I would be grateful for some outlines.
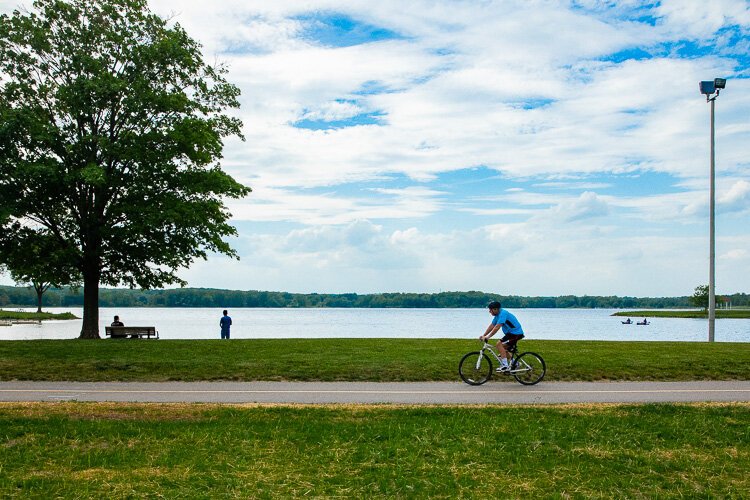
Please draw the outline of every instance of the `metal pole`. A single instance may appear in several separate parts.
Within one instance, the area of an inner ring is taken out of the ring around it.
[[[716,95],[711,100],[710,121],[710,222],[709,226],[710,238],[710,248],[709,257],[710,261],[709,270],[709,293],[708,316],[708,342],[714,342],[715,336],[715,163],[714,112]]]

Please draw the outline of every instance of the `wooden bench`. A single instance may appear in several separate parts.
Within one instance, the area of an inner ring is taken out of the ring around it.
[[[114,339],[125,338],[153,338],[158,339],[159,337],[158,332],[155,327],[147,326],[105,326],[105,335]]]

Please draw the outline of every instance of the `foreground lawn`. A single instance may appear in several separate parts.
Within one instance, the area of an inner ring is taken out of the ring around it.
[[[348,498],[393,497],[560,498],[742,498],[750,488],[750,404],[643,405],[579,405],[536,407],[243,406],[63,403],[0,404],[0,446],[3,456],[0,471],[0,497],[49,498],[117,498],[156,497],[179,498],[278,498],[336,496]]]
[[[98,340],[0,341],[0,380],[140,381],[211,380],[426,381],[458,380],[457,367],[462,355],[479,347],[479,341],[449,339],[425,340],[401,339],[305,339],[283,340]],[[750,343],[632,342],[525,340],[520,343],[522,349],[540,353],[548,363],[546,381],[643,380],[750,380]]]

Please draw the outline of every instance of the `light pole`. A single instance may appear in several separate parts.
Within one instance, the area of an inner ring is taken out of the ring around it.
[[[700,92],[706,95],[707,102],[710,102],[710,193],[709,250],[709,292],[708,315],[708,342],[714,342],[715,338],[715,132],[714,121],[715,101],[719,94],[720,90],[725,88],[726,80],[721,78],[716,78],[712,81],[700,81],[699,86]]]

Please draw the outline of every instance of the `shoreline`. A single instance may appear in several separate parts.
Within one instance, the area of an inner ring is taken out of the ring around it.
[[[612,316],[620,317],[643,318],[674,318],[697,319],[707,319],[707,313],[702,310],[638,310],[636,311],[620,311],[612,314]],[[716,309],[715,319],[750,319],[750,309]]]

